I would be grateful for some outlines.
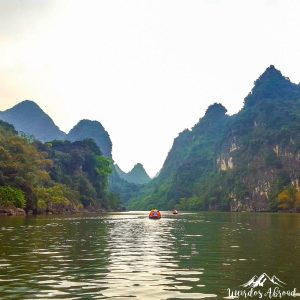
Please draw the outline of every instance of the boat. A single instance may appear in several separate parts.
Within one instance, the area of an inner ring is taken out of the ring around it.
[[[178,212],[175,208],[172,212],[174,214],[178,214]]]
[[[149,214],[149,218],[152,219],[159,219],[161,218],[161,214],[159,210],[155,209],[152,209]]]

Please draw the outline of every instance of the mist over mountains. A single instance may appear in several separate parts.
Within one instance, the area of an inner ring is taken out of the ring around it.
[[[0,113],[0,119],[9,123],[13,125],[17,131],[20,131],[33,136],[40,141],[44,142],[56,139],[65,139],[67,136],[67,134],[60,130],[58,126],[56,126],[52,119],[33,101],[27,100],[19,103],[11,108],[4,111]]]
[[[28,135],[31,135],[38,140],[45,142],[55,140],[63,140],[78,141],[90,138],[94,140],[101,150],[104,155],[110,158],[112,157],[112,143],[108,133],[99,121],[81,120],[72,128],[68,134],[60,130],[58,126],[53,121],[34,101],[26,100],[19,103],[13,107],[2,112],[0,112],[0,119],[14,125],[15,129]]]
[[[14,126],[16,130],[30,136],[42,142],[57,140],[67,140],[72,142],[81,141],[87,139],[92,139],[100,149],[103,155],[111,159],[112,159],[112,142],[108,133],[100,122],[85,119],[79,121],[68,133],[62,132],[59,128],[47,114],[33,101],[26,100],[19,103],[13,107],[2,112],[0,112],[0,120],[6,121]],[[127,183],[136,184],[143,184],[149,182],[150,178],[141,163],[134,165],[132,170],[128,173],[123,172],[117,165],[112,166],[118,171],[114,173],[112,182],[115,182],[123,188]],[[112,185],[111,189],[114,189],[113,183]]]

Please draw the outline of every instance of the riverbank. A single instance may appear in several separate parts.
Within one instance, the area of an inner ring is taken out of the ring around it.
[[[12,207],[6,208],[0,207],[0,217],[3,216],[21,216],[42,215],[65,215],[86,214],[96,213],[117,212],[122,212],[127,211],[123,208],[121,208],[117,210],[110,210],[102,208],[96,208],[92,207],[86,208],[74,209],[74,207],[66,208],[58,210],[59,209],[51,210],[27,210],[19,208]]]
[[[0,216],[24,216],[26,215],[26,211],[24,209],[18,208],[0,208]]]

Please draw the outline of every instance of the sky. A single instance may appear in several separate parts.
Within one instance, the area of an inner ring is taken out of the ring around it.
[[[223,103],[230,115],[236,113],[243,107],[243,100],[253,87],[253,83],[266,68],[272,64],[295,83],[300,82],[300,41],[299,37],[300,23],[300,1],[296,0],[102,0],[0,0],[0,110],[4,110],[26,99],[34,100],[54,121],[66,133],[81,119],[99,120],[109,133],[113,144],[113,159],[125,171],[129,171],[135,163],[141,162],[149,174],[153,177],[161,168],[175,137],[186,128],[191,128],[204,114],[208,106],[215,102]]]

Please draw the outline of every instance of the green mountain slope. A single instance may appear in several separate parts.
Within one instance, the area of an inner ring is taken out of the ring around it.
[[[104,155],[107,157],[111,158],[112,156],[112,143],[109,136],[108,132],[105,129],[100,122],[96,121],[86,120],[81,120],[80,122],[73,127],[70,131],[67,136],[67,139],[71,141],[78,141],[86,139],[93,139],[99,147]]]
[[[95,142],[91,140],[86,140],[72,143],[68,141],[55,141],[44,144],[38,141],[33,141],[18,135],[13,126],[0,120],[0,209],[21,208],[35,212],[48,211],[58,213],[63,213],[77,210],[83,207],[95,209],[99,208],[104,209],[119,208],[119,204],[115,197],[109,193],[108,188],[109,175],[111,172],[111,162],[108,158],[104,157]]]
[[[256,81],[252,90],[245,99],[244,107],[238,114],[231,116],[226,115],[226,109],[220,104],[214,104],[208,108],[204,117],[190,130],[185,130],[176,138],[158,177],[151,182],[131,203],[132,208],[138,208],[148,209],[154,206],[164,209],[170,209],[175,206],[181,209],[199,210],[206,209],[266,211],[285,207],[294,210],[298,210],[297,190],[300,177],[300,86],[292,83],[271,65]],[[288,194],[292,205],[285,205],[282,193]]]

